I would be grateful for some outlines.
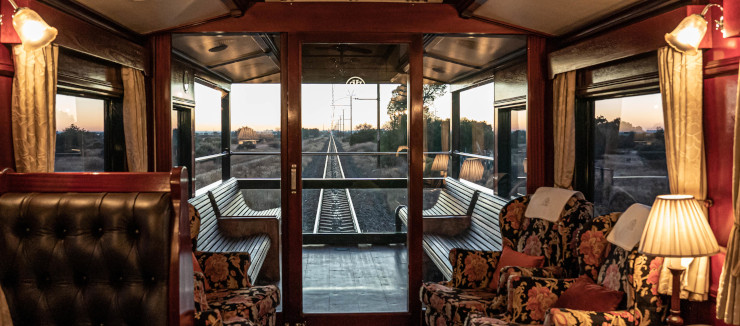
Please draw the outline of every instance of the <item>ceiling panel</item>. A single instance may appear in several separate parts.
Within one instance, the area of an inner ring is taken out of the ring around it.
[[[482,36],[460,37],[448,37],[438,36],[425,47],[425,52],[430,55],[442,59],[447,58],[453,61],[463,63],[474,66],[482,67],[491,62],[493,59],[498,58],[526,46],[526,38],[518,36],[495,36],[490,37]]]
[[[503,22],[554,35],[561,35],[574,31],[628,7],[643,0],[520,0],[493,0],[486,2],[474,11],[473,15],[491,20]]]
[[[215,65],[247,55],[268,51],[268,49],[262,47],[253,39],[252,35],[245,34],[241,35],[175,35],[173,37],[173,47],[187,54],[205,66],[210,66]],[[209,49],[222,45],[226,45],[227,49],[217,52],[210,52]]]
[[[228,14],[229,10],[221,1],[215,0],[91,0],[74,0],[78,3],[136,32],[143,34],[204,20]]]

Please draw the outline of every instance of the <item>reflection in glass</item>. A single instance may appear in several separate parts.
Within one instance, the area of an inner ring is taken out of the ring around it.
[[[55,114],[56,122],[56,131],[55,172],[100,171],[104,171],[105,167],[104,144],[104,119],[105,101],[101,100],[63,95],[57,94]]]
[[[195,88],[195,158],[221,153],[221,92],[217,90],[196,82]]]
[[[660,94],[647,95],[595,101],[594,140],[594,194],[595,214],[603,214],[618,211],[623,211],[634,202],[651,205],[656,195],[669,192],[667,174],[662,104]]]

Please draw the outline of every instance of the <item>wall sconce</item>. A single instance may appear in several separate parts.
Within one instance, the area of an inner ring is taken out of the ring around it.
[[[705,16],[709,9],[714,6],[719,7],[722,12],[724,8],[717,4],[707,4],[700,14],[693,14],[683,19],[679,24],[672,32],[665,35],[666,42],[675,50],[692,55],[696,54],[698,47],[706,32],[708,23]],[[724,33],[724,18],[722,15],[719,20],[715,20],[716,25],[716,29],[720,30]]]
[[[53,41],[56,37],[58,33],[57,29],[48,25],[34,10],[26,7],[18,7],[16,3],[12,0],[8,0],[14,9],[14,13],[12,17],[14,28],[22,42],[23,46],[26,51],[32,51],[44,47]],[[2,22],[2,15],[0,15],[0,25]]]

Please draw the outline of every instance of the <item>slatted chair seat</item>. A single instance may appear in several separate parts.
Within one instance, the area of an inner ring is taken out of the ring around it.
[[[212,204],[211,197],[207,193],[194,197],[188,201],[200,215],[200,226],[197,238],[193,245],[194,251],[211,252],[219,253],[226,252],[242,252],[249,253],[250,257],[250,264],[248,270],[248,275],[251,282],[256,282],[261,269],[267,257],[271,242],[269,235],[265,233],[260,233],[246,237],[229,237],[219,226],[216,206]],[[230,189],[219,187],[213,190],[220,194]],[[236,180],[234,180],[233,186],[236,186]],[[241,193],[235,193],[240,197]],[[237,202],[233,197],[232,201]]]
[[[274,216],[279,217],[281,213],[280,207],[264,210],[255,210],[249,207],[244,199],[238,186],[238,181],[234,178],[230,178],[214,189],[208,192],[208,194],[217,216],[238,216],[242,217],[255,216]]]
[[[498,217],[501,210],[508,201],[495,195],[483,194],[457,180],[448,177],[444,180],[446,186],[440,193],[438,201],[429,209],[423,211],[423,216],[457,216],[470,215],[471,219],[470,227],[457,235],[451,236],[425,232],[423,236],[423,247],[426,254],[440,271],[446,279],[450,279],[452,275],[452,266],[448,258],[450,250],[454,248],[461,248],[477,250],[501,250],[502,244]],[[397,209],[397,217],[405,226],[408,222],[407,207],[402,206]]]

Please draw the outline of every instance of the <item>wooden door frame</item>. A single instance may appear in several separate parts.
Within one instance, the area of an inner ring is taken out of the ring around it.
[[[302,232],[302,180],[301,97],[301,48],[304,43],[403,43],[409,45],[409,109],[408,130],[423,130],[423,35],[419,33],[281,33],[282,54],[281,95],[281,149],[282,153],[281,166],[282,248],[283,319],[280,323],[305,323],[309,325],[351,323],[355,325],[421,325],[421,304],[416,295],[422,281],[422,216],[423,194],[423,138],[420,133],[408,133],[409,152],[408,157],[408,203],[409,221],[407,247],[408,251],[408,312],[397,313],[302,314]],[[291,167],[297,170],[296,190],[291,190]]]

